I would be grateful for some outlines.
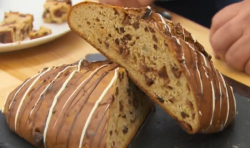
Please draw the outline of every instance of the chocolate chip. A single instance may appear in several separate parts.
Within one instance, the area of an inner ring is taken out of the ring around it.
[[[144,28],[145,32],[149,32],[149,29],[146,27]]]
[[[91,24],[88,20],[87,23],[88,25],[92,25]]]
[[[193,130],[191,126],[191,125],[184,121],[181,122],[180,120],[179,122],[182,126],[183,128],[184,126],[185,130],[193,131],[191,130]]]
[[[149,27],[149,29],[151,33],[155,33],[155,30],[153,28]]]
[[[173,87],[169,85],[167,85],[167,88],[171,90],[173,90]]]
[[[156,51],[158,48],[156,44],[153,45],[153,46]]]
[[[99,44],[102,44],[102,42],[98,37]]]
[[[122,117],[122,118],[126,119],[126,115],[125,113]]]
[[[142,17],[142,19],[146,19],[147,18],[151,15],[152,11],[150,7],[147,7],[145,11],[145,13]]]
[[[134,40],[131,44],[130,42],[130,46],[134,46],[136,42]]]
[[[54,14],[56,17],[63,17],[61,16],[67,12],[62,11],[59,9],[55,11]]]
[[[162,78],[169,78],[167,73],[166,66],[163,66],[158,72],[158,76]]]
[[[44,32],[43,35],[47,35],[48,33],[49,32]]]
[[[189,117],[189,115],[182,111],[181,114],[182,118],[185,119],[187,117]]]
[[[126,34],[123,38],[126,40],[131,40],[132,38],[132,36],[130,34]]]
[[[128,127],[125,126],[122,131],[123,131],[124,134],[128,133]]]
[[[140,61],[140,66],[139,64],[140,68],[140,71],[145,73],[150,71],[150,68],[147,67],[143,61]]]
[[[125,33],[125,29],[122,27],[120,27],[120,33]]]
[[[118,13],[117,9],[113,8],[114,12],[115,15],[119,15],[119,11]]]
[[[164,103],[164,99],[160,97],[157,97],[157,98],[160,103]]]
[[[150,85],[154,84],[154,80],[152,80],[152,79],[147,77],[146,75],[145,77],[146,85],[148,86],[152,86]]]
[[[176,78],[180,78],[182,73],[183,72],[176,67],[174,66],[173,65],[171,69],[173,73]]]
[[[119,90],[117,86],[116,89],[115,94],[116,96],[119,95]]]
[[[121,101],[119,101],[119,107],[120,105],[119,111],[122,112],[123,111],[123,107],[124,107]]]
[[[115,41],[116,44],[119,45],[119,39],[116,38]]]
[[[175,101],[175,97],[171,97],[169,100],[169,102],[174,103]]]
[[[123,25],[127,25],[130,24],[130,18],[127,13],[126,15],[125,13],[124,19],[122,23]]]
[[[155,42],[158,43],[158,39],[157,39],[156,35],[153,35],[152,37]]]
[[[130,53],[129,49],[127,48],[129,47],[124,46],[120,46],[119,49],[119,53],[123,56],[121,57],[126,58]]]
[[[112,130],[108,133],[110,133],[110,136],[112,136],[113,132]]]
[[[140,24],[138,20],[136,23],[135,21],[132,25],[135,30],[139,29]]]

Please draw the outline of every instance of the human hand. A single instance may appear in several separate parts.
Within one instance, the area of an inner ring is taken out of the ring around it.
[[[155,1],[153,0],[98,0],[102,3],[106,4],[119,6],[126,7],[144,7],[149,5],[153,2]]]
[[[214,51],[216,57],[218,57],[226,62],[230,66],[239,70],[244,71],[250,75],[250,8],[250,0],[246,0],[241,2],[233,4],[223,9],[215,15],[212,21],[210,36],[210,42]]]

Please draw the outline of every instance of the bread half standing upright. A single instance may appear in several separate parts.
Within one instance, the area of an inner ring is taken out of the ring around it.
[[[117,66],[117,64],[106,61],[90,63],[84,60],[77,61],[77,63],[52,67],[44,69],[34,76],[28,79],[8,95],[2,111],[6,117],[10,129],[29,142],[39,148],[126,148],[129,144],[146,118],[153,104],[153,103],[128,77],[125,69]]]
[[[140,8],[125,8],[113,6],[92,2],[84,2],[74,5],[68,16],[68,21],[70,28],[112,61],[117,63],[126,69],[132,80],[153,100],[157,103],[171,116],[189,133],[212,133],[221,131],[227,127],[235,118],[236,104],[232,89],[224,79],[221,73],[216,70],[211,60],[211,57],[197,41],[179,24],[175,24],[165,19],[160,15],[151,11],[150,7]]]

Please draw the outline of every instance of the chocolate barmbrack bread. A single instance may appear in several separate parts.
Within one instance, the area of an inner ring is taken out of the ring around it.
[[[43,69],[42,71],[25,81],[8,95],[5,102],[4,107],[2,111],[5,116],[10,129],[29,142],[39,148],[98,148],[126,148],[144,121],[151,109],[153,102],[128,78],[126,70],[109,61],[103,61],[90,63],[83,59],[73,64],[67,64]]]
[[[236,103],[232,89],[225,80],[220,72],[214,66],[212,62],[211,57],[205,50],[202,45],[191,36],[191,34],[180,25],[165,19],[160,15],[151,11],[150,7],[142,8],[125,8],[113,6],[92,2],[82,2],[73,6],[68,15],[68,22],[71,29],[98,50],[110,60],[119,64],[127,70],[128,74],[135,84],[147,94],[152,100],[158,104],[171,116],[176,120],[185,131],[191,134],[198,133],[212,133],[221,131],[230,125],[235,118],[236,110]]]
[[[44,4],[44,10],[42,18],[45,23],[52,23],[59,24],[63,23],[67,21],[67,16],[70,9],[72,5],[71,0],[61,0],[63,1],[57,0],[46,0]]]
[[[0,24],[0,43],[11,43],[19,41],[22,41],[29,36],[30,31],[32,31],[33,27],[33,23],[34,19],[32,14],[25,14],[17,12],[5,12],[3,21]]]

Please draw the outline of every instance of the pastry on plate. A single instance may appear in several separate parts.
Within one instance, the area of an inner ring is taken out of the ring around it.
[[[32,30],[29,35],[30,39],[34,39],[49,35],[51,34],[51,29],[47,27],[42,26],[38,29],[40,30]]]
[[[17,12],[5,12],[3,21],[0,24],[0,43],[11,43],[19,41],[22,41],[29,36],[30,31],[33,29],[33,24],[34,18],[32,14],[25,14]]]
[[[82,59],[75,63],[46,68],[41,71],[37,74],[29,78],[9,94],[7,97],[2,111],[5,116],[10,129],[35,146],[41,148],[98,148],[96,147],[105,148],[126,148],[141,126],[150,111],[153,104],[151,100],[128,78],[126,70],[111,62],[107,61],[94,62],[90,63]]]
[[[59,24],[63,23],[67,21],[67,15],[72,5],[70,0],[62,0],[64,1],[56,0],[46,0],[44,4],[44,10],[42,18],[45,23],[52,23]]]
[[[68,22],[71,29],[83,38],[110,60],[117,63],[128,71],[128,74],[135,84],[147,94],[152,100],[158,104],[171,116],[176,120],[187,133],[212,133],[221,131],[230,125],[235,118],[236,108],[236,104],[232,88],[226,81],[222,75],[215,67],[212,62],[211,57],[199,42],[193,38],[191,34],[180,25],[163,18],[160,14],[154,13],[149,7],[141,8],[125,8],[86,1],[74,5],[70,11],[68,17]]]

